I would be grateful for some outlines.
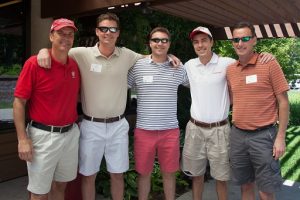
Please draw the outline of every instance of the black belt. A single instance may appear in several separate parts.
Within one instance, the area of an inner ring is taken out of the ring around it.
[[[234,127],[238,129],[239,130],[246,132],[258,132],[263,130],[268,129],[275,126],[277,124],[268,124],[270,125],[263,126],[253,130],[242,129],[234,125]]]
[[[123,118],[124,118],[125,115],[123,114],[116,117],[108,118],[97,118],[88,116],[84,114],[83,117],[83,118],[87,120],[96,122],[109,123],[115,122],[121,120]]]
[[[228,120],[226,119],[223,120],[218,122],[211,123],[207,123],[201,122],[196,120],[191,117],[190,121],[196,125],[200,127],[206,128],[210,128],[222,126],[228,123]]]
[[[72,130],[73,124],[68,125],[64,126],[52,126],[43,124],[38,122],[32,121],[31,120],[30,125],[36,128],[50,132],[54,132],[63,133],[68,132],[71,128]]]

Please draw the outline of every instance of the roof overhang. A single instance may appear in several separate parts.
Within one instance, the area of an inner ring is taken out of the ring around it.
[[[206,26],[210,28],[217,39],[227,39],[232,37],[230,28],[236,23],[240,21],[248,21],[254,24],[258,38],[295,37],[300,37],[300,0],[254,0],[249,1],[235,0],[215,0],[211,1],[205,0],[122,0],[77,0],[76,3],[72,0],[42,0],[42,17],[53,17],[75,15],[85,15],[89,13],[93,13],[116,9],[116,10],[125,9],[136,6],[140,6],[144,9],[146,8],[160,11],[172,15],[184,18]]]

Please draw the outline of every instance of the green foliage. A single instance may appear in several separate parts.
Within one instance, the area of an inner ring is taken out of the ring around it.
[[[300,72],[300,39],[298,38],[280,38],[282,39],[276,38],[278,39],[267,39],[259,40],[256,46],[256,51],[259,52],[268,52],[273,54],[276,58],[280,64],[282,68],[287,79],[290,80],[295,79],[295,74],[299,74]]]
[[[13,64],[10,66],[0,66],[0,75],[19,75],[20,72],[22,68],[20,64]]]

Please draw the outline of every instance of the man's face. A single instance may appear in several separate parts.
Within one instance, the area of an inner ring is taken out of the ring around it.
[[[169,37],[166,33],[162,32],[156,32],[154,33],[153,33],[150,39],[149,43],[152,53],[153,56],[167,56],[168,51],[170,47],[170,42]]]
[[[202,57],[209,57],[213,54],[212,53],[211,49],[213,45],[213,40],[211,40],[209,36],[207,34],[203,33],[199,33],[193,37],[192,42],[194,49],[195,53],[201,58]]]
[[[239,57],[248,56],[253,53],[254,46],[256,45],[256,37],[253,37],[253,36],[250,29],[247,27],[243,28],[239,28],[234,30],[233,33],[233,39],[232,43],[236,53]],[[250,40],[249,38],[250,36]],[[247,40],[249,41],[246,41]]]
[[[115,46],[117,40],[119,36],[119,29],[117,25],[116,21],[112,20],[104,20],[99,23],[97,28],[96,29],[96,35],[98,36],[100,44],[107,45]]]
[[[74,29],[69,27],[65,27],[56,31],[52,31],[50,34],[50,40],[52,43],[52,48],[62,51],[68,52],[73,45],[74,39]]]

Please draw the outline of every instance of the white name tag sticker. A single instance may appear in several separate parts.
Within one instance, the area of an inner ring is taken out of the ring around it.
[[[248,75],[250,76],[246,76],[246,84],[256,83],[257,81],[257,75]]]
[[[146,83],[152,83],[153,81],[153,76],[143,76],[143,82]]]
[[[90,71],[95,72],[101,72],[102,70],[102,65],[100,64],[91,64],[91,66]]]

